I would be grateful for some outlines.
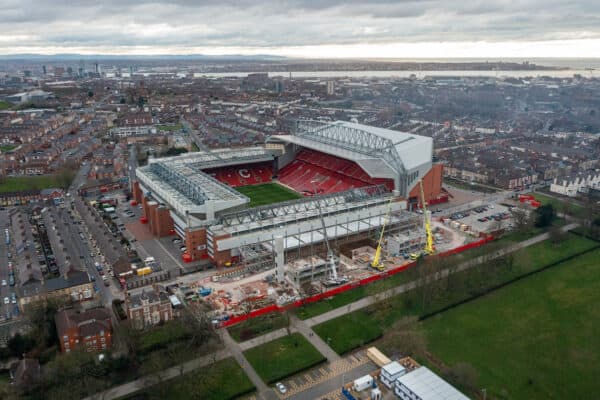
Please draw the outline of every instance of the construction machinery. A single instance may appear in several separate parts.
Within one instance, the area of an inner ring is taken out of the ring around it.
[[[422,253],[429,255],[435,253],[433,235],[431,227],[431,221],[430,214],[427,209],[426,204],[424,192],[423,184],[422,180],[419,180],[421,200],[421,205],[423,213],[424,219],[424,224],[426,235],[426,243]]]
[[[327,233],[326,226],[322,213],[321,205],[319,200],[317,199],[316,203],[323,230],[323,235],[324,239],[327,249],[327,262],[331,270],[331,275],[327,282],[328,286],[333,286],[341,284],[347,282],[347,279],[338,277],[337,270],[336,259],[333,250],[331,249]]]
[[[388,205],[388,209],[382,226],[378,243],[376,250],[375,255],[371,263],[371,267],[380,271],[384,271],[385,267],[381,260],[382,252],[383,236],[384,238],[385,229],[389,221],[390,216],[391,212],[391,206],[393,198],[390,198]]]

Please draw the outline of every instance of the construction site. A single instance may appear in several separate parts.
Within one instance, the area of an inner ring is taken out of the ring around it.
[[[183,262],[211,262],[218,268],[214,273],[179,277],[179,282],[186,298],[194,298],[211,306],[215,322],[222,322],[242,318],[260,310],[279,309],[332,294],[395,273],[414,264],[419,258],[451,250],[477,238],[433,218],[428,206],[449,199],[442,189],[442,165],[432,162],[433,144],[431,138],[346,122],[299,121],[293,134],[270,136],[263,147],[194,152],[180,156],[151,160],[148,165],[135,170],[138,181],[133,183],[134,202],[140,203],[143,213],[141,220],[156,237],[176,235],[182,240]]]

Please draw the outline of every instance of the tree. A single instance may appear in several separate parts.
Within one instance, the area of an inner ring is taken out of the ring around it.
[[[544,228],[549,226],[553,223],[555,216],[555,211],[552,204],[547,204],[536,209],[536,215],[535,226],[540,228]]]
[[[426,352],[426,341],[416,316],[409,316],[396,321],[393,325],[386,330],[381,340],[382,346],[388,354],[398,354],[416,357],[424,356]]]
[[[549,232],[549,238],[551,243],[555,246],[557,246],[561,244],[566,238],[566,233],[558,226],[552,226]]]
[[[511,211],[513,218],[515,226],[515,230],[522,232],[528,231],[531,227],[531,219],[529,215],[529,211],[520,206],[514,207]]]
[[[77,173],[78,166],[73,162],[66,162],[58,171],[56,176],[57,182],[61,188],[67,190],[71,184]]]
[[[94,96],[94,92],[92,90],[88,90],[87,95],[90,99],[92,97]]]
[[[8,347],[15,356],[20,357],[26,353],[32,350],[35,346],[35,339],[34,339],[28,335],[22,335],[18,333],[14,336],[8,340],[7,345]]]
[[[29,303],[26,309],[26,316],[32,329],[31,333],[31,337],[36,339],[36,344],[39,349],[45,349],[46,347],[50,347],[58,343],[58,341],[54,317],[57,311],[61,309],[64,305],[64,301],[49,298],[45,301],[41,301]]]

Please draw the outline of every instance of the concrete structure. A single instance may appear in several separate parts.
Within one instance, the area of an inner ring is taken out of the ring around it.
[[[41,101],[45,100],[51,96],[52,96],[52,93],[39,90],[34,90],[27,92],[19,93],[15,94],[5,97],[5,100],[12,103],[21,103]]]
[[[426,367],[422,366],[413,371],[401,376],[395,381],[394,392],[398,397],[404,400],[468,400],[468,397],[464,395]]]
[[[322,210],[328,237],[335,242],[356,240],[380,229],[390,206],[392,214],[389,222],[391,227],[405,219],[399,211],[407,209],[407,195],[410,202],[417,203],[419,198],[418,181],[423,179],[427,199],[435,198],[441,191],[442,165],[432,165],[432,140],[426,137],[344,122],[324,124],[312,121],[302,121],[293,135],[278,135],[270,137],[264,147],[250,147],[239,149],[204,150],[175,157],[149,160],[149,165],[136,169],[137,180],[132,187],[135,200],[142,205],[144,216],[155,236],[165,236],[175,233],[183,239],[187,249],[186,257],[190,260],[209,258],[220,267],[241,259],[245,247],[259,244],[273,253],[275,236],[283,236],[283,251],[297,250],[302,257],[302,249],[322,244],[324,237],[318,211]],[[250,199],[230,187],[270,181],[280,169],[290,165],[301,149],[327,163],[327,157],[333,157],[348,170],[345,175],[313,165],[314,170],[319,168],[330,174],[327,185],[320,185],[324,192],[310,193],[303,199],[247,209]]]
[[[433,142],[432,138],[407,133],[342,121],[332,123],[317,121],[298,121],[296,126],[295,133],[291,135],[275,135],[268,138],[267,143],[268,148],[278,148],[283,152],[283,156],[279,158],[278,163],[280,168],[292,160],[294,153],[300,148],[307,148],[353,161],[361,167],[372,178],[393,179],[394,189],[400,196],[406,198],[417,184],[432,169]]]
[[[69,352],[74,349],[82,346],[86,352],[97,352],[105,350],[111,347],[112,341],[112,329],[111,314],[109,310],[105,308],[96,308],[80,313],[78,313],[73,310],[67,310],[59,311],[55,316],[55,320],[57,332],[62,352]]]
[[[296,260],[289,264],[287,272],[289,279],[298,287],[307,282],[322,278],[331,271],[327,262],[323,259],[319,257],[311,257],[309,258]]]

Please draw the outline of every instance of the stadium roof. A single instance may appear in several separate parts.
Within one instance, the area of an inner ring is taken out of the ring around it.
[[[188,164],[183,164],[165,161],[167,162],[152,162],[147,166],[136,169],[136,174],[144,188],[160,200],[169,204],[182,217],[189,213],[204,213],[208,214],[244,204],[249,202],[248,198],[208,175]]]
[[[249,161],[254,162],[269,161],[274,159],[273,151],[268,150],[263,147],[247,147],[243,148],[227,148],[217,149],[210,151],[202,151],[187,153],[174,157],[172,157],[158,160],[164,162],[180,164],[186,164],[202,170],[212,168],[234,165],[243,164]]]
[[[427,400],[468,400],[468,398],[444,380],[424,366],[422,366],[417,369],[409,373],[398,378],[397,382],[409,389],[417,398]]]
[[[273,160],[275,152],[261,147],[248,147],[246,148],[226,148],[209,151],[201,151],[189,153],[173,157],[149,160],[149,165],[136,169],[136,174],[145,190],[151,192],[158,200],[166,202],[183,218],[187,213],[198,214],[217,212],[248,203],[250,199],[202,171],[206,169],[257,162]]]
[[[396,174],[412,170],[431,162],[433,151],[433,138],[343,121],[325,122],[308,120],[306,121],[299,121],[296,132],[291,135],[278,135],[270,137],[267,141],[280,141],[293,143],[354,161],[360,165],[370,176],[375,177],[389,178]]]

